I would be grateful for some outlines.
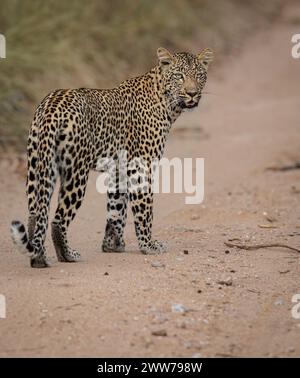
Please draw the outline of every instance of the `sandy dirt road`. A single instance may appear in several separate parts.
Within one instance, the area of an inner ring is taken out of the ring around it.
[[[298,253],[282,248],[275,248],[247,251],[226,247],[223,242],[234,237],[250,243],[281,242],[300,248],[300,170],[281,172],[269,171],[265,168],[300,161],[300,92],[300,61],[291,58],[291,35],[299,31],[300,11],[295,8],[288,8],[279,22],[271,28],[248,39],[242,51],[229,58],[221,69],[211,71],[206,91],[210,92],[196,111],[183,115],[173,129],[167,145],[166,157],[205,157],[205,200],[200,205],[184,205],[184,194],[160,194],[156,196],[154,236],[168,242],[168,253],[162,256],[144,256],[138,252],[131,215],[127,227],[125,254],[105,254],[100,252],[105,222],[105,196],[97,193],[95,188],[96,174],[91,176],[85,201],[70,229],[69,239],[74,247],[81,251],[84,260],[76,264],[57,263],[49,234],[46,243],[49,255],[53,258],[53,268],[41,270],[30,269],[28,261],[13,249],[8,230],[11,219],[26,219],[25,180],[19,174],[15,159],[1,160],[0,181],[1,200],[0,215],[0,293],[6,296],[7,311],[6,318],[0,320],[0,356],[293,356],[300,356],[300,320],[292,317],[292,296],[300,291],[300,262]],[[185,312],[173,312],[173,304],[181,304]]]

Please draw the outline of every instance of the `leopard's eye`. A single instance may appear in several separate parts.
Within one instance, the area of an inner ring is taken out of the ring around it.
[[[197,80],[197,81],[202,82],[200,81],[205,81],[205,76],[202,72],[198,72],[196,76]]]
[[[174,79],[181,81],[183,81],[184,77],[182,73],[174,73],[173,76]]]

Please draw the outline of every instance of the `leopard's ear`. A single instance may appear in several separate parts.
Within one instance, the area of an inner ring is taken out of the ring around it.
[[[173,57],[171,53],[166,49],[162,47],[161,47],[157,49],[157,54],[160,65],[165,67],[171,64],[173,60]]]
[[[211,49],[207,48],[204,48],[197,56],[197,57],[201,63],[202,63],[205,68],[208,69],[209,64],[213,61],[214,55],[213,51]]]

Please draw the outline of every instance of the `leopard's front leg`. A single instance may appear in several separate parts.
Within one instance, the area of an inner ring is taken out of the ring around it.
[[[161,253],[166,252],[166,248],[164,244],[156,240],[152,239],[153,208],[153,192],[148,191],[146,192],[130,193],[129,196],[131,206],[134,217],[135,229],[138,240],[139,248],[142,253],[147,254],[157,254]]]

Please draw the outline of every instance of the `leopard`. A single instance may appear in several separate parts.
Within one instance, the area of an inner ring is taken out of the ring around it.
[[[30,127],[27,146],[27,182],[26,189],[29,213],[27,231],[23,223],[17,220],[12,221],[10,226],[12,240],[19,250],[30,258],[30,267],[35,268],[43,268],[51,266],[45,247],[45,240],[48,227],[50,202],[58,177],[59,179],[58,203],[54,217],[51,223],[51,234],[58,262],[78,262],[81,258],[81,254],[69,246],[67,235],[68,227],[75,216],[83,201],[90,172],[94,170],[102,171],[106,169],[98,166],[101,159],[110,159],[117,163],[119,151],[126,151],[128,160],[141,156],[150,166],[152,159],[162,159],[167,137],[173,124],[182,113],[198,106],[207,80],[207,72],[214,55],[212,49],[206,48],[197,54],[185,52],[173,53],[161,46],[157,51],[157,64],[143,75],[123,81],[116,88],[106,89],[80,88],[76,89],[60,89],[50,92],[37,107]],[[125,252],[124,230],[126,223],[128,206],[132,211],[139,250],[144,254],[158,254],[166,251],[166,245],[152,237],[153,211],[153,190],[149,187],[142,191],[120,190],[120,185],[116,184],[114,190],[107,190],[107,210],[105,231],[102,247],[103,252]],[[129,178],[134,176],[135,169],[128,169],[127,173]],[[117,176],[121,173],[116,168]]]

